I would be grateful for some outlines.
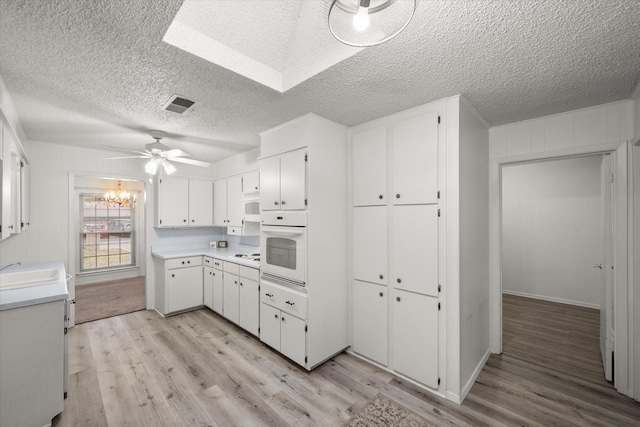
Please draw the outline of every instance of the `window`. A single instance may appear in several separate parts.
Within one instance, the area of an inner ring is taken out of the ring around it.
[[[135,265],[135,217],[135,207],[121,207],[117,204],[105,205],[103,195],[97,194],[80,194],[81,223],[80,244],[81,248],[80,259],[81,271],[103,270]]]

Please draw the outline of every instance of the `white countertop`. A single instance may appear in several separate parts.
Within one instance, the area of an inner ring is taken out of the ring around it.
[[[62,280],[41,285],[12,289],[0,290],[0,310],[6,310],[67,299],[69,297],[66,279],[66,272],[64,264],[61,260],[54,262],[31,263],[20,265],[11,265],[0,272],[0,282],[2,279],[2,274],[11,273],[54,269],[58,269],[62,270]]]
[[[260,248],[251,246],[240,245],[224,248],[198,248],[188,249],[152,248],[152,256],[163,260],[177,258],[195,256],[206,256],[230,262],[257,269],[261,266],[259,262],[249,260],[245,258],[236,257],[235,254],[249,254],[260,253]]]

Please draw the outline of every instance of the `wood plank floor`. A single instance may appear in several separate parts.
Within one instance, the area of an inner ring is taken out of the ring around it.
[[[535,311],[537,302],[529,310],[520,305],[527,301],[505,301],[505,353],[491,357],[463,405],[457,405],[426,392],[353,356],[341,354],[309,373],[286,360],[243,331],[207,309],[203,309],[163,319],[153,311],[142,311],[83,324],[72,329],[69,334],[69,390],[64,412],[53,421],[55,426],[342,426],[380,393],[413,411],[434,425],[459,426],[504,426],[595,425],[638,426],[640,422],[640,404],[619,394],[604,380],[593,375],[592,356],[576,352],[587,373],[580,374],[582,367],[566,369],[566,360],[547,351],[529,360],[530,350],[519,350],[517,324],[539,335],[541,331],[531,325],[542,324],[540,319],[525,314]],[[592,338],[584,337],[585,342],[598,342]],[[559,343],[571,349],[572,345],[563,341]],[[559,360],[556,366],[549,360]]]
[[[86,285],[80,285],[76,286],[76,324],[82,323],[128,313],[145,309],[145,276],[139,276],[133,278],[117,280]]]

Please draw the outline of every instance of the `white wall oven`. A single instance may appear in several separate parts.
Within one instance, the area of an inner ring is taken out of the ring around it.
[[[306,212],[263,212],[260,235],[261,259],[261,272],[263,280],[287,286],[300,287],[304,288],[306,284],[307,246]]]

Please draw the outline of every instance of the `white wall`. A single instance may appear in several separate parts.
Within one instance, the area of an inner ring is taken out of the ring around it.
[[[488,249],[489,235],[489,134],[488,127],[461,97],[460,107],[459,164],[460,283],[460,378],[461,396],[464,400],[490,353],[490,334],[489,311],[490,307],[489,278],[489,253]]]
[[[260,147],[244,152],[243,152],[215,163],[215,179],[221,178],[253,170],[259,169],[258,158],[260,155]]]
[[[602,279],[601,270],[591,268],[593,264],[602,264],[601,171],[602,155],[505,166],[502,170],[503,269],[503,292],[596,308],[600,307]]]

